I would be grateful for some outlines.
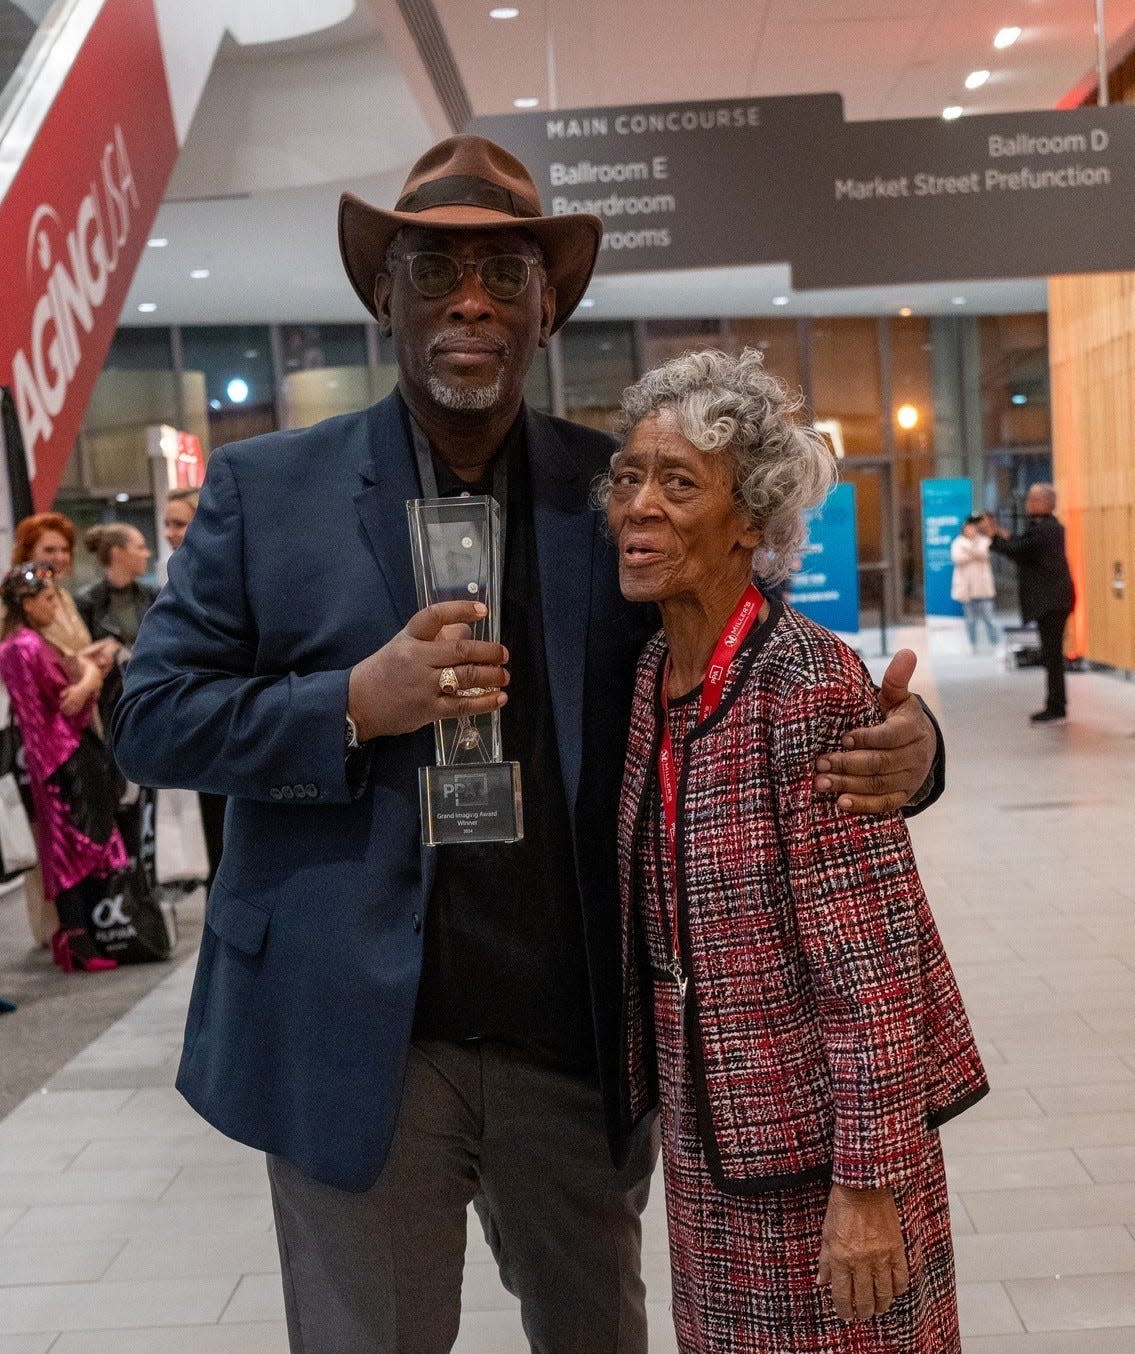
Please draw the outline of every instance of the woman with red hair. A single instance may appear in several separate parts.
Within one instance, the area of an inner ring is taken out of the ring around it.
[[[64,656],[80,655],[91,659],[100,675],[105,675],[113,661],[117,645],[111,640],[94,641],[69,591],[62,584],[72,573],[77,530],[69,518],[58,512],[44,512],[22,519],[15,528],[11,566],[42,560],[52,565],[59,602],[57,620],[44,632],[44,637]]]

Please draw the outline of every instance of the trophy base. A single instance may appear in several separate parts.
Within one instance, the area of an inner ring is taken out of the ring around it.
[[[419,784],[423,840],[430,845],[482,842],[514,842],[523,838],[523,829],[519,762],[486,762],[474,764],[422,766],[419,772]]]

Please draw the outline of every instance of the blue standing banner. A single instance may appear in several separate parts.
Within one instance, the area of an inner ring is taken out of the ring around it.
[[[972,512],[973,488],[969,478],[923,479],[921,489],[925,616],[930,617],[960,617],[963,613],[962,605],[951,598],[951,587],[953,568],[950,552],[951,543],[960,532],[965,519]]]
[[[790,603],[813,620],[829,629],[847,633],[859,631],[859,594],[857,562],[856,508],[854,484],[846,483],[835,486],[822,506],[807,514],[808,536],[802,552],[802,564],[791,580]]]

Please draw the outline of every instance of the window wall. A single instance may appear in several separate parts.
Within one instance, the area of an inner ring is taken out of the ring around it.
[[[1051,422],[1046,315],[984,316],[978,322],[980,348],[982,433],[986,464],[986,490],[990,508],[1020,513],[1029,483],[1051,479]]]
[[[588,322],[564,326],[562,342],[565,416],[573,421],[609,431],[614,428],[622,390],[636,378],[641,368],[637,360],[634,325],[622,322]]]
[[[539,352],[526,382],[526,398],[533,409],[552,411],[562,390],[562,413],[575,421],[606,429],[614,427],[621,391],[643,372],[691,349],[757,347],[770,370],[802,395],[805,415],[819,423],[841,458],[841,476],[856,486],[863,623],[922,614],[921,484],[927,477],[963,475],[974,480],[975,507],[989,507],[1011,525],[1030,483],[1052,477],[1046,317],[1028,314],[1003,316],[775,317],[579,322],[566,325],[558,349]],[[150,498],[144,428],[164,421],[197,433],[207,451],[228,441],[276,428],[299,427],[367,405],[393,390],[397,374],[393,345],[369,323],[119,329],[115,338],[60,494],[61,506],[86,521],[146,513]]]

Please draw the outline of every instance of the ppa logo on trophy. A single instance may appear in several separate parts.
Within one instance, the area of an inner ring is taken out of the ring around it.
[[[39,293],[27,343],[15,352],[12,367],[15,401],[26,444],[29,474],[35,476],[35,444],[51,440],[55,418],[63,408],[69,387],[83,359],[82,336],[91,333],[141,205],[121,125],[117,125],[103,152],[97,176],[79,205],[73,222],[67,226],[54,206],[42,203],[31,218],[26,249],[26,272],[29,294]]]

